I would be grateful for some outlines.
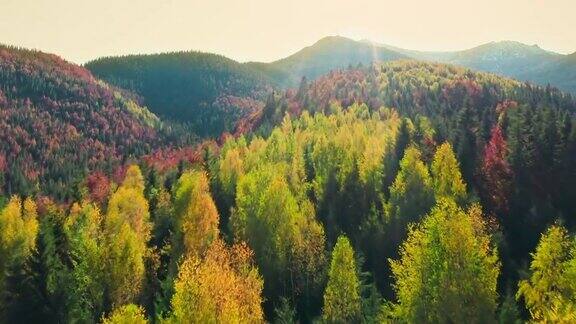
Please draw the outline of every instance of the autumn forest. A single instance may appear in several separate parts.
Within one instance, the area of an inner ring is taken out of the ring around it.
[[[275,63],[239,63],[219,55],[191,52],[99,58],[80,67],[53,54],[9,46],[0,46],[0,323],[575,323],[576,315],[576,97],[549,84],[542,85],[458,65],[418,60],[382,47],[375,62],[369,60],[364,44],[330,37],[302,53]]]

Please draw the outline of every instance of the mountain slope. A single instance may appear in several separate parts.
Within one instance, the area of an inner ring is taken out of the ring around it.
[[[176,52],[163,54],[100,58],[85,65],[98,77],[114,85],[134,91],[141,96],[143,103],[158,115],[191,124],[194,131],[203,136],[209,135],[216,136],[225,131],[230,131],[237,120],[261,106],[261,100],[270,89],[270,81],[263,74],[237,62],[218,55],[196,52]]]
[[[157,117],[97,79],[86,69],[67,62],[54,55],[10,47],[0,46],[0,185],[8,195],[13,192],[28,193],[37,190],[38,186],[63,198],[74,189],[71,185],[89,169],[111,167],[127,157],[144,155],[160,142],[162,137],[157,128],[159,122]]]
[[[529,81],[541,85],[550,84],[565,91],[576,93],[576,60],[570,55],[564,55],[544,50],[535,45],[530,46],[522,43],[511,41],[503,41],[484,44],[467,50],[448,52],[432,52],[408,50],[384,44],[376,44],[376,45],[396,51],[415,59],[447,63],[468,67],[476,70],[496,73],[501,75],[515,78],[522,81]]]
[[[384,48],[338,36],[330,36],[322,39],[314,44],[299,51],[283,59],[268,64],[256,63],[247,63],[250,65],[266,73],[278,82],[282,84],[292,86],[297,85],[301,78],[305,77],[309,79],[314,79],[332,70],[345,68],[349,66],[355,66],[359,64],[368,65],[374,62],[381,61],[388,61],[407,58],[407,56],[391,50]]]

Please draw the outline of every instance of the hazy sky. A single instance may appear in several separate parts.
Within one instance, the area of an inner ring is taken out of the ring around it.
[[[287,1],[265,0],[12,0],[0,0],[0,43],[15,45],[52,52],[78,63],[102,56],[135,53],[151,53],[178,50],[198,50],[222,54],[237,60],[271,61],[283,57],[328,35],[341,35],[359,39],[363,38],[411,49],[430,50],[450,50],[468,48],[493,40],[517,40],[531,45],[537,44],[546,49],[567,53],[576,52],[576,0],[420,0],[299,0]]]

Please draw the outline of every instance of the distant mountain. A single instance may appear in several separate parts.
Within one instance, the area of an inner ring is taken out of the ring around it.
[[[297,85],[301,78],[304,76],[309,79],[314,79],[332,70],[346,68],[351,65],[355,67],[359,64],[368,65],[374,62],[380,61],[382,62],[408,58],[407,56],[389,49],[362,42],[355,41],[341,36],[329,36],[322,39],[310,46],[304,48],[296,53],[285,58],[271,63],[248,63],[246,64],[265,73],[279,84],[291,86]]]
[[[432,52],[408,50],[384,44],[374,44],[401,53],[415,59],[447,63],[464,66],[477,70],[489,72],[515,78],[522,81],[529,81],[541,85],[549,84],[569,92],[576,93],[576,60],[573,55],[565,55],[545,50],[535,45],[528,45],[513,41],[503,41],[484,44],[467,50],[448,52]]]
[[[196,52],[183,52],[148,55],[100,58],[85,65],[98,77],[116,86],[133,91],[140,96],[142,104],[158,115],[190,124],[195,132],[202,136],[217,136],[224,132],[233,130],[245,117],[252,116],[261,109],[267,96],[274,89],[297,88],[303,76],[311,81],[331,71],[362,65],[367,66],[373,63],[400,60],[418,60],[435,61],[468,67],[476,70],[490,72],[542,85],[550,84],[563,90],[576,93],[576,60],[573,55],[567,56],[547,51],[537,47],[509,41],[488,43],[468,50],[449,52],[432,52],[408,50],[392,46],[364,41],[358,41],[338,36],[329,36],[285,58],[269,63],[255,62],[241,63],[218,55]]]
[[[225,131],[231,131],[238,120],[244,116],[260,108],[263,104],[262,100],[270,90],[272,82],[266,74],[250,67],[219,55],[197,52],[176,52],[152,55],[137,55],[101,58],[86,64],[87,68],[98,77],[114,85],[133,91],[139,95],[143,104],[159,116],[188,123],[197,134],[204,136],[217,136]]]
[[[0,193],[32,193],[39,187],[62,199],[75,190],[73,182],[84,176],[87,170],[106,168],[110,169],[127,157],[144,155],[163,141],[157,117],[93,76],[88,70],[63,60],[56,55],[4,46],[0,46]]]

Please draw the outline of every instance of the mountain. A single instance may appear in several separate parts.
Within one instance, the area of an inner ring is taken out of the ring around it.
[[[529,81],[541,85],[551,85],[572,93],[576,93],[576,59],[571,55],[564,55],[542,49],[536,45],[528,45],[513,41],[503,41],[499,42],[492,42],[469,49],[450,52],[432,52],[408,50],[384,44],[373,44],[398,52],[415,59],[440,62],[464,66],[477,70],[489,72],[515,78],[522,81]]]
[[[262,100],[271,88],[272,81],[264,74],[245,65],[219,55],[197,52],[174,52],[154,55],[136,55],[100,58],[84,65],[96,76],[116,86],[131,90],[139,95],[142,103],[158,116],[189,123],[194,131],[201,136],[218,136],[223,132],[232,130],[236,121],[242,117],[258,109],[263,105]]]
[[[388,61],[408,58],[407,56],[389,49],[362,42],[355,41],[341,36],[330,36],[321,39],[314,44],[303,49],[283,59],[269,63],[248,63],[248,65],[265,73],[280,84],[291,86],[297,85],[303,76],[309,79],[314,79],[332,70],[341,69],[360,64],[367,65],[377,61]]]
[[[53,193],[61,199],[74,192],[74,181],[84,176],[87,170],[112,167],[128,157],[144,155],[163,141],[158,118],[145,108],[139,106],[120,92],[94,77],[88,70],[65,61],[55,55],[0,45],[0,191],[10,194],[15,192],[28,194],[34,192],[40,187],[46,192]]]

